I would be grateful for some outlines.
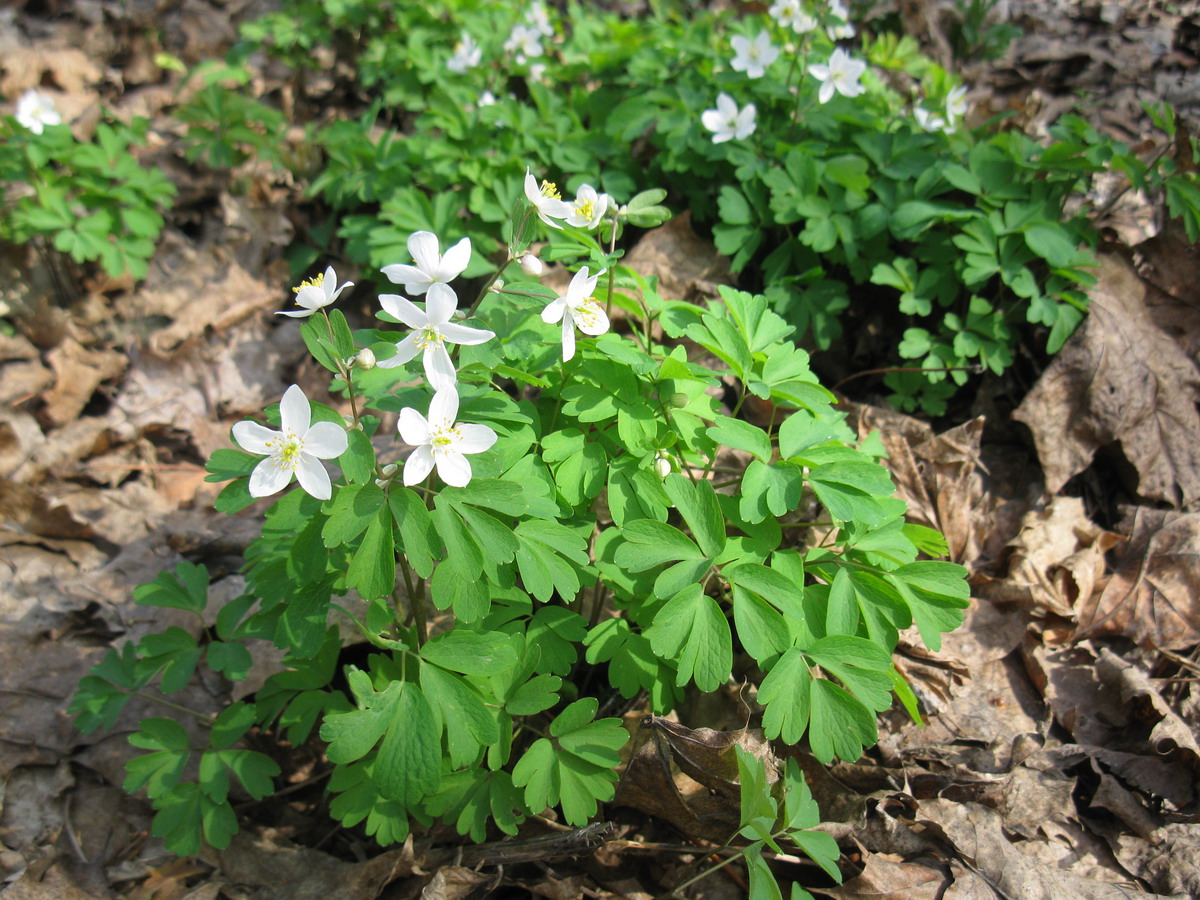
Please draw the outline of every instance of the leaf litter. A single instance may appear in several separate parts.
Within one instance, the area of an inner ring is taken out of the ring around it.
[[[922,702],[923,728],[892,711],[881,718],[882,741],[861,760],[827,767],[794,749],[843,855],[844,885],[834,886],[799,859],[782,857],[774,865],[827,897],[1179,897],[1200,895],[1200,750],[1197,746],[1200,604],[1200,421],[1196,417],[1200,324],[1190,293],[1197,279],[1195,251],[1169,227],[1157,232],[1138,197],[1111,212],[1129,248],[1104,257],[1089,319],[1046,370],[1013,416],[1031,430],[1033,453],[996,409],[939,433],[928,424],[861,402],[844,406],[861,435],[878,429],[898,489],[916,521],[945,532],[953,559],[971,568],[975,596],[965,624],[933,655],[903,634],[897,664]],[[717,852],[738,821],[735,746],[750,750],[776,772],[783,761],[754,728],[753,690],[725,690],[665,718],[629,713],[636,735],[608,821],[580,834],[551,822],[514,840],[472,846],[413,844],[353,863],[320,849],[307,814],[256,822],[226,851],[172,862],[147,835],[148,805],[117,790],[129,752],[120,733],[90,742],[76,733],[64,710],[74,685],[112,642],[189,621],[131,605],[130,590],[183,558],[209,564],[218,591],[238,595],[238,558],[252,531],[213,512],[201,461],[227,442],[229,424],[277,396],[303,353],[292,330],[275,328],[268,315],[281,298],[278,250],[290,241],[294,187],[249,173],[257,189],[235,193],[212,179],[192,185],[220,214],[197,240],[168,230],[148,280],[140,288],[100,280],[77,298],[56,295],[52,274],[11,258],[3,298],[24,332],[0,341],[0,580],[1,774],[4,784],[0,860],[12,897],[297,897],[463,896],[501,884],[549,897],[652,896]],[[1184,20],[1149,3],[1101,5],[1102,25],[1063,2],[1041,31],[995,71],[997,91],[1018,90],[1030,121],[1052,119],[1055,86],[1083,59],[1072,83],[1098,85],[1113,66],[1127,67],[1104,121],[1137,135],[1131,81],[1152,71],[1163,96],[1200,106],[1193,73],[1166,85],[1160,61],[1129,36],[1172,36]],[[88,31],[87,52],[64,48],[62,32],[4,60],[5,96],[38,81],[58,91],[63,109],[93,105],[118,43]],[[681,218],[630,254],[685,295],[729,276]],[[227,15],[202,2],[171,7],[183,58],[201,58],[229,36]],[[1127,501],[1114,516],[1072,494],[1072,485],[1096,470],[1124,476],[1112,494]],[[736,865],[696,896],[741,896]],[[223,699],[197,685],[185,702],[216,713]],[[124,84],[162,87],[131,69]],[[147,94],[136,101],[153,113],[166,101]],[[129,725],[149,710],[134,703],[123,715]],[[183,170],[166,145],[163,166]],[[98,16],[143,14],[114,7]]]

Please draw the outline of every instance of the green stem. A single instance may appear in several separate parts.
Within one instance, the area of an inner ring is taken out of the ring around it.
[[[150,694],[139,691],[133,691],[131,695],[148,700],[170,709],[186,714],[195,718],[200,722],[203,727],[212,728],[212,720],[207,716],[202,713],[175,703],[160,696]]]
[[[506,250],[505,258],[485,281],[478,295],[466,313],[466,319],[473,317],[478,308],[496,280],[512,260],[511,249]]]

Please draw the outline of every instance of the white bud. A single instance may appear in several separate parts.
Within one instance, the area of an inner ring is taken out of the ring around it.
[[[656,455],[654,462],[655,471],[661,478],[665,478],[672,472],[673,468],[670,459],[660,450]]]
[[[391,478],[398,472],[399,468],[397,464],[391,463],[382,467],[381,472],[385,478]]]
[[[489,286],[488,291],[499,294],[502,290],[504,286],[504,282],[500,279],[497,279]]]
[[[389,485],[391,480],[389,479],[374,479],[375,486],[381,489],[386,489]]]
[[[526,254],[520,258],[519,263],[520,267],[525,274],[532,277],[540,277],[543,272],[543,265],[539,258],[531,254]]]
[[[363,348],[353,359],[354,364],[360,368],[368,370],[374,368],[376,364],[376,359],[375,355],[370,348]]]

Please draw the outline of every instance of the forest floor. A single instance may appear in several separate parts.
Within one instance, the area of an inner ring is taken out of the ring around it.
[[[652,898],[705,856],[663,806],[655,779],[632,768],[585,852],[562,836],[533,862],[511,862],[512,842],[449,852],[459,839],[447,828],[381,854],[367,841],[326,847],[319,803],[246,804],[242,832],[229,850],[175,860],[148,833],[149,803],[122,793],[127,731],[83,737],[65,712],[76,683],[113,643],[186,622],[183,614],[134,606],[130,591],[183,558],[207,564],[219,598],[238,596],[240,559],[256,523],[215,513],[203,460],[229,443],[229,425],[273,402],[292,381],[316,392],[320,381],[294,328],[278,327],[289,278],[281,252],[293,237],[300,190],[282,173],[251,167],[225,179],[185,164],[170,115],[177,77],[154,64],[163,49],[189,64],[222,54],[253,9],[242,0],[51,0],[0,9],[0,96],[10,101],[33,85],[49,89],[73,128],[94,127],[99,103],[152,119],[152,151],[180,190],[147,278],[140,283],[69,270],[73,291],[28,248],[0,246],[0,302],[12,333],[0,331],[0,858],[4,899],[123,897],[162,900],[511,896]],[[897,663],[916,689],[929,721],[920,729],[899,714],[882,717],[882,742],[859,761],[826,768],[802,757],[827,825],[842,845],[847,883],[834,887],[815,867],[784,859],[777,870],[829,898],[1089,898],[1200,895],[1200,347],[1200,257],[1158,203],[1114,185],[1102,225],[1105,240],[1089,319],[1051,361],[1027,354],[1026,375],[983,384],[971,419],[931,423],[890,411],[870,395],[845,395],[843,407],[861,434],[881,430],[895,482],[915,521],[940,529],[971,576],[974,598],[965,624],[934,654],[905,641]],[[1015,0],[1003,6],[1024,33],[1001,59],[964,70],[976,116],[1012,112],[1033,135],[1072,110],[1136,147],[1147,132],[1143,100],[1168,100],[1184,123],[1200,129],[1200,16],[1194,3]],[[653,737],[674,756],[721,738],[697,729],[743,727],[736,689],[683,708]],[[639,252],[649,271],[688,291],[671,259],[679,225],[648,233]],[[689,891],[695,897],[744,897],[738,866],[729,866]],[[954,4],[904,1],[931,22]],[[241,690],[249,693],[271,672],[269,653]],[[198,685],[188,702],[215,711],[217,699]],[[707,797],[711,786],[679,778],[685,796]],[[936,32],[922,32],[928,52],[940,52]]]

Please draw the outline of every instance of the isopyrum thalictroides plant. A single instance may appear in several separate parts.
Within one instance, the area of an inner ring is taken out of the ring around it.
[[[703,4],[655,3],[635,18],[586,4],[557,7],[463,0],[421,4],[338,3],[336,11],[315,0],[285,0],[285,8],[243,28],[248,45],[286,59],[300,74],[317,63],[308,49],[337,38],[340,70],[360,93],[379,99],[361,118],[310,129],[311,145],[329,161],[309,187],[329,208],[326,228],[343,238],[350,258],[375,268],[393,261],[410,231],[460,232],[462,207],[475,245],[491,253],[516,195],[510,173],[518,167],[567,172],[616,196],[632,196],[662,184],[676,209],[689,208],[747,285],[763,295],[806,347],[836,351],[847,328],[882,335],[867,366],[888,362],[882,385],[899,408],[941,416],[973,374],[1006,372],[1020,343],[1056,352],[1086,314],[1096,236],[1084,198],[1099,172],[1120,172],[1131,186],[1160,198],[1196,232],[1200,216],[1194,141],[1176,142],[1170,118],[1158,115],[1160,147],[1139,153],[1068,115],[1040,142],[970,106],[968,86],[921,53],[917,41],[888,32],[897,20],[878,14],[857,31],[854,3],[781,0],[758,12],[746,7],[715,13]],[[1012,39],[1002,28],[985,40],[978,28],[961,40],[965,50]],[[295,257],[309,268],[323,251],[313,246]],[[981,21],[988,3],[974,3],[963,21]]]
[[[349,414],[313,402],[295,385],[261,417],[232,427],[233,448],[216,451],[208,465],[211,481],[227,481],[216,506],[231,514],[269,496],[262,533],[245,554],[246,593],[220,608],[212,630],[172,628],[115,649],[83,680],[71,708],[84,732],[112,726],[133,695],[160,701],[167,715],[141,719],[124,788],[147,793],[157,811],[152,829],[178,854],[227,845],[238,824],[229,800],[233,780],[254,799],[270,795],[281,768],[262,747],[264,734],[296,743],[319,738],[330,767],[330,813],[348,827],[361,826],[384,846],[442,819],[476,842],[552,808],[563,822],[582,826],[612,797],[627,733],[618,718],[597,716],[617,693],[665,714],[690,690],[713,691],[729,683],[736,657],[752,661],[765,734],[788,744],[806,741],[818,760],[855,759],[877,739],[876,714],[898,698],[916,716],[915,698],[891,661],[899,631],[915,622],[930,648],[960,623],[968,592],[962,567],[930,559],[946,549],[939,534],[907,523],[874,439],[858,445],[781,320],[761,297],[722,287],[720,301],[707,306],[661,299],[652,283],[618,263],[617,239],[631,214],[661,221],[660,192],[621,203],[585,184],[573,200],[527,172],[503,253],[475,297],[458,296],[473,245],[418,231],[406,239],[412,260],[383,268],[398,292],[379,296],[379,327],[353,332],[336,304],[345,289],[332,268],[300,285],[288,310]],[[758,760],[744,758],[743,830],[752,877],[770,879],[760,849],[788,840],[837,874],[837,844],[811,829],[819,817],[798,769],[785,772],[785,793],[772,796]],[[256,693],[201,721],[201,743],[179,723],[175,695],[204,667],[207,683],[230,685],[248,675],[247,639],[267,639],[286,652],[283,665]],[[183,562],[135,591],[135,602],[205,613],[209,576],[203,566]],[[528,242],[543,227],[577,251],[578,270],[561,293],[541,285]],[[371,648],[334,688],[340,651],[350,641]],[[765,427],[739,416],[751,396],[772,409]],[[584,688],[584,664],[607,674]],[[716,387],[737,399],[722,407]]]

